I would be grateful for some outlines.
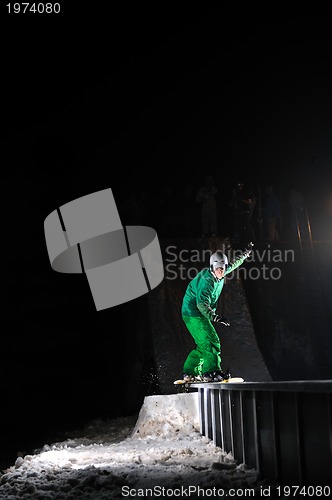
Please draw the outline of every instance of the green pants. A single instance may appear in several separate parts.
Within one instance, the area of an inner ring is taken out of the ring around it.
[[[194,317],[182,316],[184,322],[195,342],[196,348],[190,352],[183,366],[183,373],[190,375],[200,375],[203,373],[221,370],[221,346],[219,337],[211,321],[203,317]]]

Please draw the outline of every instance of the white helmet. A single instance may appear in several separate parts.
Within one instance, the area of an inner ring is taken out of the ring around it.
[[[222,268],[226,270],[228,264],[228,260],[227,256],[221,251],[219,250],[210,256],[210,267],[211,271],[213,271],[217,268]]]

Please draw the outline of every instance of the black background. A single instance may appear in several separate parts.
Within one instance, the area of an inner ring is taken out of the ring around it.
[[[96,314],[84,276],[59,275],[49,265],[43,231],[44,218],[61,204],[97,190],[111,187],[120,206],[133,190],[144,188],[152,207],[166,186],[172,186],[179,194],[189,182],[199,187],[207,173],[211,173],[219,186],[221,207],[228,200],[233,185],[240,180],[255,185],[271,184],[286,192],[292,182],[304,192],[313,222],[314,237],[325,240],[331,237],[331,212],[327,209],[331,193],[332,139],[331,42],[330,18],[326,11],[251,8],[240,6],[216,9],[164,5],[156,7],[129,6],[113,8],[93,2],[73,7],[61,2],[61,15],[9,14],[5,3],[1,7],[1,90],[2,100],[1,169],[3,202],[3,314],[1,366],[3,439],[11,447],[29,446],[33,435],[74,424],[99,415],[111,416],[136,410],[120,387],[111,387],[114,374],[123,373],[134,360],[137,348],[142,348],[135,336],[136,325],[145,323],[146,297]],[[158,220],[152,221],[158,231]]]

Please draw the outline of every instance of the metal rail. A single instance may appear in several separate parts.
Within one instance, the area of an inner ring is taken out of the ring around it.
[[[210,383],[190,385],[198,389],[199,397],[200,431],[226,452],[231,452],[235,460],[256,469],[261,478],[280,485],[291,486],[332,486],[332,380],[317,381],[271,382],[255,383],[251,382],[222,384]]]

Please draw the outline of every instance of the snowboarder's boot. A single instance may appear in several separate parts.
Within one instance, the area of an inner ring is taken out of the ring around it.
[[[203,380],[201,376],[190,375],[188,374],[183,374],[183,380],[189,383],[189,382],[191,383],[195,382],[199,382]]]
[[[203,381],[208,382],[221,382],[221,381],[229,379],[231,376],[229,371],[228,369],[225,373],[221,370],[211,372],[207,372],[202,375]]]

